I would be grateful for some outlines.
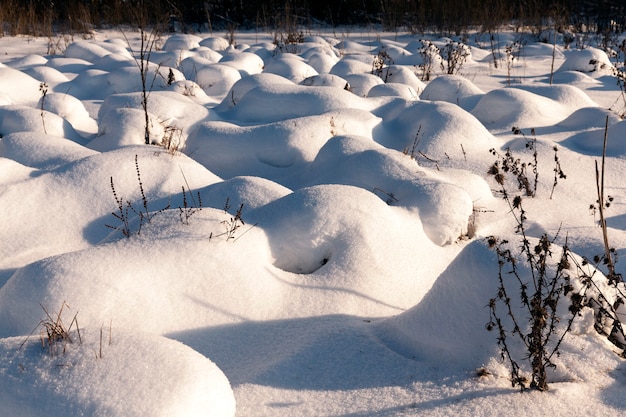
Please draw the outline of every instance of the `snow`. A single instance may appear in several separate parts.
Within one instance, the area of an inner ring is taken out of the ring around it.
[[[614,74],[615,64],[600,48],[575,50],[527,39],[519,58],[507,69],[505,47],[521,35],[501,32],[496,52],[480,33],[466,38],[470,52],[459,73],[449,74],[438,65],[446,60],[437,53],[430,81],[422,79],[423,48],[431,42],[442,51],[451,39],[398,33],[310,33],[300,45],[275,46],[270,33],[236,33],[236,45],[229,45],[224,34],[171,34],[151,56],[147,112],[151,143],[146,145],[140,74],[136,59],[139,33],[103,31],[70,43],[61,55],[46,55],[47,38],[0,37],[0,326],[0,415],[171,416],[423,416],[616,415],[626,407],[624,365],[613,345],[595,331],[593,312],[585,309],[564,341],[554,369],[549,369],[549,392],[521,392],[511,384],[509,366],[501,360],[495,332],[486,331],[489,301],[498,291],[498,259],[485,240],[491,234],[519,246],[516,224],[487,170],[509,148],[522,162],[533,162],[532,145],[537,151],[537,197],[524,199],[527,235],[533,242],[544,233],[570,248],[587,259],[603,253],[602,234],[589,207],[596,201],[595,162],[601,159],[607,124],[606,193],[614,199],[607,211],[609,237],[619,256],[626,252],[623,174],[626,170],[626,123],[621,117],[626,105]],[[60,320],[71,338],[47,347],[46,325]],[[555,160],[568,175],[553,188]],[[372,62],[384,53],[389,58],[378,75]],[[512,345],[512,352],[524,357],[523,348]]]

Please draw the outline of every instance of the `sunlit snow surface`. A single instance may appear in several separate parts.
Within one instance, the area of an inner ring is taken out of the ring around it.
[[[597,200],[594,163],[601,159],[605,127],[608,123],[606,194],[614,198],[607,212],[610,240],[620,256],[626,251],[626,210],[623,177],[626,170],[626,123],[621,119],[626,103],[612,71],[624,54],[612,59],[592,42],[585,50],[557,48],[514,33],[501,33],[492,51],[490,39],[472,33],[466,40],[470,53],[458,72],[444,75],[445,59],[437,54],[428,80],[424,68],[424,45],[445,46],[447,38],[349,29],[342,31],[310,31],[302,44],[276,47],[271,34],[237,33],[235,46],[219,34],[165,35],[147,67],[149,145],[145,145],[146,114],[142,106],[137,33],[97,32],[91,40],[74,39],[61,55],[46,55],[48,38],[0,37],[0,354],[0,415],[7,416],[421,416],[618,415],[626,409],[626,370],[610,344],[595,333],[589,312],[576,322],[549,377],[550,392],[523,394],[511,386],[507,365],[501,361],[494,334],[484,329],[490,315],[486,305],[497,291],[497,258],[484,239],[492,234],[516,243],[515,222],[486,170],[506,148],[525,161],[533,160],[527,142],[536,139],[538,179],[537,198],[524,199],[529,237],[549,235],[584,257],[602,254],[602,236],[589,207]],[[73,341],[60,341],[52,352],[43,346],[45,322],[62,320]],[[521,40],[524,48],[507,64],[506,46]],[[565,175],[554,188],[555,145]],[[484,367],[489,373],[478,378],[476,369]]]

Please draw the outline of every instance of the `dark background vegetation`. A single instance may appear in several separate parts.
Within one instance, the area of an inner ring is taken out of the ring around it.
[[[405,29],[418,32],[428,29],[450,34],[460,34],[470,28],[490,30],[506,23],[535,30],[554,25],[562,27],[568,24],[581,31],[601,32],[626,30],[626,1],[622,0],[0,0],[0,21],[3,25],[1,34],[18,34],[47,35],[45,32],[88,31],[95,27],[107,27],[125,24],[150,24],[158,22],[177,22],[176,27],[184,31],[251,29],[271,29],[288,25],[307,27],[377,24],[388,30]]]

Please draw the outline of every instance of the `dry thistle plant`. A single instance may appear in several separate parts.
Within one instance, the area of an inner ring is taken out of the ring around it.
[[[595,330],[621,350],[621,356],[626,357],[626,336],[620,319],[625,313],[626,288],[620,274],[615,273],[612,255],[616,251],[609,249],[608,239],[604,233],[606,251],[605,256],[594,259],[595,267],[590,267],[589,261],[576,257],[569,249],[567,239],[562,247],[560,256],[553,261],[553,248],[556,238],[551,239],[545,234],[533,243],[526,230],[527,215],[521,196],[511,196],[506,189],[506,175],[516,176],[520,191],[529,191],[519,177],[521,173],[514,168],[506,170],[495,164],[489,170],[501,187],[499,191],[508,204],[516,223],[516,233],[520,236],[519,253],[514,253],[509,242],[492,236],[487,239],[489,246],[496,251],[498,263],[498,284],[497,295],[489,300],[490,318],[486,326],[488,331],[496,330],[498,334],[497,341],[502,358],[510,364],[512,385],[523,390],[529,388],[544,391],[548,389],[547,369],[557,367],[552,358],[561,354],[560,346],[584,308],[590,308],[594,311]],[[598,285],[597,270],[601,261],[609,268],[608,286]],[[603,193],[604,157],[602,175],[596,170],[599,206],[604,206]],[[524,354],[518,354],[513,344],[521,345]],[[567,311],[561,307],[566,299],[570,299]],[[606,231],[606,224],[601,213],[601,224]],[[555,178],[560,167],[557,163]],[[514,295],[519,293],[519,301]]]
[[[526,230],[527,214],[523,206],[522,196],[511,196],[506,189],[505,175],[515,175],[519,184],[519,174],[516,163],[513,170],[500,170],[497,165],[492,166],[489,172],[500,186],[500,193],[508,204],[516,223],[516,232],[520,237],[520,253],[514,253],[509,242],[492,236],[487,239],[490,248],[495,250],[498,262],[498,282],[497,295],[488,301],[490,318],[486,326],[488,331],[496,330],[498,334],[497,342],[503,360],[509,361],[512,387],[518,386],[522,390],[529,388],[544,391],[548,389],[547,368],[556,367],[552,357],[560,354],[560,347],[582,307],[574,308],[570,305],[568,318],[564,320],[559,309],[565,297],[575,292],[571,279],[578,279],[583,273],[579,271],[572,273],[570,260],[572,256],[569,250],[566,239],[558,259],[552,261],[555,238],[551,239],[545,233],[534,244]],[[519,354],[513,346],[521,346],[523,353]],[[512,296],[519,293],[519,301]],[[520,183],[519,190],[525,188]],[[528,362],[524,367],[522,360]],[[530,371],[530,379],[526,376]]]
[[[515,156],[510,148],[506,147],[504,155],[500,154],[495,148],[489,149],[493,156],[497,156],[498,160],[489,168],[488,174],[493,176],[497,183],[502,187],[501,191],[506,190],[504,182],[508,174],[516,180],[518,191],[523,191],[526,196],[535,198],[537,190],[539,179],[537,142],[534,129],[531,129],[532,138],[527,138],[523,131],[517,127],[512,127],[513,134],[522,136],[526,141],[526,149],[532,152],[532,160],[525,162]],[[555,165],[553,169],[554,176],[550,198],[551,200],[559,180],[568,178],[562,169],[558,155],[558,148],[555,144],[552,148],[554,152],[554,159]]]
[[[522,217],[518,217],[520,223],[518,228],[522,243],[520,256],[512,253],[506,240],[500,241],[494,237],[487,238],[489,245],[495,250],[498,261],[498,284],[497,295],[489,300],[490,319],[486,326],[489,331],[496,330],[498,334],[497,341],[502,359],[508,361],[511,369],[511,384],[523,390],[529,388],[544,391],[548,389],[547,368],[556,368],[553,357],[560,354],[561,343],[569,332],[580,310],[569,308],[569,317],[565,320],[561,317],[558,307],[565,297],[574,291],[570,275],[569,249],[566,242],[557,261],[551,264],[553,240],[544,234],[533,246],[526,235]],[[511,346],[516,343],[522,346],[523,354],[516,355],[516,351]],[[515,287],[519,288],[519,302],[512,299]],[[529,272],[523,272],[519,262],[521,256]],[[530,379],[526,375],[527,370],[520,363],[525,360],[530,371]]]

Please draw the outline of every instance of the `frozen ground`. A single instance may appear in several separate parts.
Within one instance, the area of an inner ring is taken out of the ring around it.
[[[500,32],[493,50],[487,37],[472,34],[460,45],[446,38],[349,30],[305,33],[304,43],[276,48],[272,34],[238,33],[234,47],[220,34],[176,35],[161,38],[147,68],[150,145],[145,145],[145,119],[137,61],[138,33],[98,32],[90,39],[59,40],[57,55],[49,54],[49,39],[0,37],[0,361],[0,414],[4,416],[404,416],[618,415],[626,410],[626,370],[617,348],[594,331],[592,310],[585,310],[563,342],[545,393],[512,388],[508,363],[501,361],[495,332],[487,332],[488,304],[498,289],[498,258],[485,239],[492,234],[519,247],[515,221],[487,169],[508,149],[525,163],[534,161],[528,143],[536,140],[538,181],[535,198],[524,198],[527,236],[538,239],[544,232],[587,259],[603,253],[602,234],[590,206],[597,200],[594,164],[601,159],[605,124],[608,120],[605,192],[614,199],[607,210],[609,239],[619,256],[626,252],[626,122],[621,119],[626,102],[613,70],[626,59],[618,49],[612,59],[593,42],[581,50],[546,44],[514,33]],[[60,324],[71,336],[48,347],[46,330]],[[446,44],[467,55],[452,64],[445,59]],[[554,184],[555,148],[565,178]]]

